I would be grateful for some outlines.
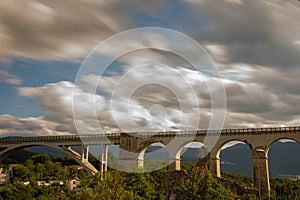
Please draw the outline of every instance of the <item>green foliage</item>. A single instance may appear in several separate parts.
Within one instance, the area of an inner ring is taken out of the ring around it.
[[[80,187],[77,194],[77,198],[80,199],[84,198],[91,199],[155,199],[168,199],[165,192],[167,188],[167,178],[168,178],[166,169],[164,170],[160,170],[156,172],[135,174],[136,173],[127,173],[114,170],[109,171],[105,173],[102,181],[101,179],[101,175],[102,174],[98,173],[94,176],[84,178],[81,182]]]
[[[63,164],[63,166],[67,166],[78,165],[78,164],[72,157],[68,156],[59,156],[61,157],[56,157],[52,158],[53,163],[54,162],[58,162]]]
[[[194,166],[189,172],[187,176],[187,178],[182,179],[182,181],[180,185],[175,188],[174,187],[173,193],[174,193],[179,196],[180,199],[218,199],[222,200],[235,199],[235,196],[229,191],[222,187],[215,179],[211,177],[210,173],[206,173],[202,178],[199,172],[199,168],[195,165]]]
[[[167,166],[168,166],[169,161],[163,160],[157,160],[149,159],[145,159],[144,162],[144,169],[147,171],[152,171],[163,168]]]
[[[39,155],[35,155],[30,158],[33,162],[33,164],[38,164],[36,163],[44,164],[48,161],[52,160],[51,159],[51,157],[49,155],[45,154],[37,154]]]
[[[111,169],[102,177],[100,172],[93,176],[89,176],[83,171],[72,165],[73,161],[69,157],[51,158],[46,155],[35,155],[26,161],[23,166],[18,166],[13,168],[12,182],[0,187],[0,199],[59,199],[112,199],[129,200],[134,199],[138,200],[143,199],[159,199],[163,200],[168,199],[170,194],[175,194],[177,199],[230,199],[253,200],[258,198],[256,196],[247,194],[243,196],[236,196],[226,189],[215,179],[208,173],[204,174],[199,172],[200,170],[198,166],[194,164],[187,164],[181,165],[184,171],[179,173],[174,185],[170,186],[170,180],[175,177],[170,176],[169,172],[167,167],[148,173],[127,173]],[[300,199],[300,195],[299,182],[286,179],[271,179],[271,199]],[[62,180],[75,177],[76,175],[80,180],[80,186],[75,190],[71,190],[65,185],[60,185],[58,182],[48,186],[39,186],[36,181],[41,180],[47,181]],[[232,180],[243,186],[252,187],[253,183],[252,178],[238,174],[222,174],[223,178]],[[145,167],[160,166],[164,165],[163,161],[158,161],[148,160]],[[23,184],[27,181],[31,182],[28,186]]]
[[[253,187],[253,178],[249,176],[238,174],[226,173],[222,173],[222,178],[232,180],[236,182],[242,186],[249,187]]]
[[[76,196],[76,199],[110,199],[133,199],[134,195],[133,191],[129,191],[125,189],[124,185],[126,184],[124,174],[118,171],[110,171],[105,174],[102,181],[101,178],[101,173],[97,173],[95,176],[87,177],[81,181],[80,187],[78,192]]]
[[[270,183],[271,185],[271,199],[287,200],[292,199],[296,199],[300,200],[300,182],[293,180],[288,179],[284,179],[274,178],[276,179],[271,179]]]
[[[33,156],[24,163],[24,166],[18,166],[13,168],[13,171],[11,179],[13,182],[18,181],[26,182],[27,181],[50,181],[59,179],[61,180],[76,177],[82,178],[87,175],[86,174],[83,170],[79,170],[77,167],[73,166],[64,166],[63,163],[59,162],[53,162],[49,156],[42,154],[41,155],[37,155]]]
[[[69,199],[76,196],[75,192],[70,191],[68,187],[64,186],[56,185],[55,184],[48,186],[39,186],[35,183],[29,184],[30,185],[25,185],[21,182],[16,181],[14,184],[9,183],[9,184],[0,187],[0,199],[10,200],[27,199]]]

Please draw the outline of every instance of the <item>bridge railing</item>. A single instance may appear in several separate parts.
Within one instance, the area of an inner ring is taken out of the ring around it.
[[[129,135],[138,137],[165,136],[196,135],[217,134],[248,134],[267,133],[282,132],[280,133],[300,131],[300,126],[296,126],[294,127],[285,127],[263,128],[252,128],[234,129],[212,130],[208,130],[186,131],[180,131],[158,132],[149,132],[127,133]],[[0,143],[12,143],[33,142],[43,142],[78,141],[85,141],[102,140],[107,139],[114,140],[118,140],[122,133],[112,133],[110,134],[92,134],[70,135],[46,136],[40,136],[18,137],[12,137],[0,138]]]
[[[49,142],[68,141],[76,141],[95,140],[103,140],[108,138],[109,139],[118,139],[120,136],[120,134],[112,133],[114,134],[93,134],[73,135],[68,135],[48,136],[39,136],[19,137],[12,137],[0,138],[0,143],[13,143],[32,142]]]
[[[157,136],[174,135],[193,135],[197,134],[198,135],[215,134],[232,134],[247,133],[251,134],[260,133],[266,133],[283,132],[287,132],[300,131],[300,126],[297,126],[293,127],[276,127],[256,128],[250,128],[232,129],[212,130],[207,130],[187,131],[179,131],[159,132],[150,132],[134,133],[130,133],[130,135],[139,136],[149,136],[153,135]]]
[[[212,130],[207,130],[187,131],[177,131],[157,132],[134,132],[128,133],[126,134],[132,136],[137,137],[142,137],[161,136],[166,136],[166,135],[170,136],[191,135],[205,135],[209,133],[210,134],[249,134],[264,133],[285,132],[300,131],[300,127],[298,126],[296,127],[278,127],[254,128],[250,128],[232,129]]]

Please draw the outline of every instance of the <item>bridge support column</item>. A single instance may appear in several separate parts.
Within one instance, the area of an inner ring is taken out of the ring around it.
[[[102,144],[101,147],[100,162],[100,169],[102,173],[106,171],[107,171],[107,167],[108,153],[108,145]]]
[[[89,152],[89,146],[86,146],[86,151],[85,158],[88,162]]]
[[[93,165],[86,160],[87,156],[86,158],[85,153],[88,153],[88,147],[86,152],[85,147],[83,144],[82,147],[81,151],[82,150],[81,154],[75,151],[70,147],[72,146],[61,146],[60,148],[69,155],[85,169],[88,173],[92,175],[93,174],[97,173],[98,171]]]
[[[83,144],[81,147],[81,161],[85,161],[84,160],[85,155],[84,157],[85,150],[85,146]]]
[[[89,150],[89,146],[83,145],[82,144],[81,155],[81,159],[82,161],[87,160],[88,160]]]
[[[209,167],[212,175],[216,177],[221,177],[220,161],[220,158],[214,157],[210,158],[210,160]]]
[[[106,144],[101,144],[100,146],[101,150],[100,155],[100,164],[101,180],[104,176],[104,174],[107,170],[108,154],[108,145]]]
[[[170,172],[177,171],[181,170],[180,159],[181,158],[170,158],[169,162],[170,162],[169,166],[169,170]]]
[[[266,151],[262,149],[257,149],[254,153],[253,158],[253,162],[254,182],[254,187],[258,189],[259,193],[259,198],[262,199],[262,197],[270,197],[270,188],[269,175],[268,162],[268,158],[265,152]]]
[[[134,170],[137,168],[138,152],[137,140],[139,140],[135,137],[127,134],[126,133],[122,133],[120,137],[120,143],[119,162],[119,166],[121,169],[128,170]]]
[[[137,165],[139,169],[143,169],[144,167],[144,160],[139,158],[138,157],[137,164]]]

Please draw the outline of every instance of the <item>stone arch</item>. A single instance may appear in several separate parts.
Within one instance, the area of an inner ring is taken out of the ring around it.
[[[1,163],[3,159],[10,155],[11,153],[15,152],[24,148],[36,146],[46,146],[54,148],[65,153],[70,156],[80,165],[84,168],[87,173],[92,175],[96,173],[97,171],[97,169],[86,160],[81,160],[83,159],[79,158],[80,154],[79,154],[73,150],[70,149],[70,146],[64,146],[48,144],[21,144],[19,145],[13,145],[15,146],[5,148],[0,151],[0,163]]]
[[[22,144],[20,145],[18,145],[11,147],[4,148],[4,149],[0,151],[0,162],[11,154],[25,148],[36,146],[46,146],[54,148],[62,152],[66,152],[60,147],[55,145],[47,144],[25,144],[27,145]]]
[[[217,149],[216,153],[215,157],[216,155],[216,158],[220,159],[220,154],[222,150],[223,147],[227,144],[231,142],[236,142],[234,141],[241,143],[246,144],[250,149],[253,154],[253,148],[251,144],[252,143],[250,143],[246,140],[235,139],[231,139],[229,140],[224,141],[215,149]]]
[[[143,159],[146,151],[148,148],[154,144],[160,145],[166,147],[164,143],[161,141],[149,141],[151,142],[144,143],[143,146],[138,149],[138,159]]]
[[[176,157],[178,157],[180,166],[181,169],[183,163],[182,160],[182,156],[183,156],[185,152],[183,152],[184,148],[191,148],[186,150],[194,151],[192,152],[196,154],[196,156],[197,156],[195,161],[193,161],[197,163],[205,170],[207,170],[206,166],[207,167],[208,167],[207,163],[204,158],[208,155],[208,148],[201,142],[197,141],[194,141],[187,143],[178,150]],[[203,161],[204,159],[204,163]]]
[[[267,147],[266,150],[266,156],[268,157],[269,171],[270,177],[276,177],[280,174],[285,175],[289,174],[290,175],[294,175],[299,174],[299,172],[298,168],[293,168],[291,163],[299,163],[299,160],[297,156],[297,152],[299,153],[300,142],[296,139],[291,137],[282,137],[271,141]],[[270,151],[275,145],[273,144],[280,145],[273,149],[274,150],[277,152],[270,152]],[[292,145],[292,149],[286,148],[288,145]],[[290,141],[282,142],[281,144],[281,140],[288,140]],[[289,158],[288,157],[292,156],[292,158],[287,159]],[[287,149],[283,151],[282,150],[282,149]],[[295,142],[293,143],[288,143],[290,142]]]
[[[144,166],[146,152],[149,147],[154,146],[158,146],[162,147],[162,148],[146,154],[149,156],[155,157],[158,159],[152,159],[155,160],[160,160],[163,158],[158,158],[158,153],[164,153],[164,151],[166,151],[165,153],[169,154],[168,155],[168,159],[170,158],[170,154],[164,143],[160,141],[152,141],[148,143],[143,145],[138,151],[138,168],[143,168]]]
[[[193,143],[199,143],[203,145],[204,146],[205,146],[202,141],[192,140],[191,141],[187,141],[182,144],[178,149],[176,152],[175,158],[177,159],[181,159],[180,158],[183,148],[187,146],[188,144]]]
[[[220,154],[222,150],[223,147],[227,144],[231,142],[237,141],[238,142],[245,143],[250,148],[252,155],[253,153],[253,148],[251,144],[246,140],[244,140],[236,138],[231,138],[219,142],[213,149],[210,153],[210,169],[211,173],[217,177],[221,177],[221,169]]]
[[[291,140],[299,144],[300,144],[300,139],[299,141],[296,139],[292,137],[283,136],[278,138],[277,138],[271,141],[266,147],[266,156],[268,156],[269,151],[272,145],[277,142],[281,140]]]
[[[170,167],[170,171],[181,170],[181,155],[183,148],[187,146],[189,144],[194,142],[195,143],[200,143],[204,146],[205,146],[202,141],[198,140],[188,140],[184,142],[176,149],[175,150],[172,154],[171,156],[170,154],[170,162],[171,166]]]

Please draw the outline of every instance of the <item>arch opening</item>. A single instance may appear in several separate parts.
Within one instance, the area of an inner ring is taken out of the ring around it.
[[[232,140],[223,144],[218,151],[217,156],[220,160],[220,168],[217,168],[221,171],[218,174],[225,173],[226,175],[231,174],[239,174],[248,176],[253,177],[253,161],[252,156],[253,158],[251,147],[247,144],[244,142],[237,140]],[[253,179],[249,179],[249,184],[252,184]]]
[[[24,145],[22,146],[18,146],[14,148],[3,149],[0,153],[0,158],[3,164],[9,164],[13,163],[14,164],[18,163],[22,163],[24,162],[32,156],[39,154],[46,154],[52,156],[50,157],[67,156],[67,154],[62,150],[57,147],[56,147],[49,145]]]
[[[17,154],[18,157],[21,157],[19,152],[24,150],[25,149],[30,149],[35,152],[32,152],[27,158],[25,157],[23,162],[16,162],[19,163],[23,163],[32,156],[40,154],[46,154],[51,156],[49,157],[54,157],[56,156],[51,154],[58,154],[61,156],[70,156],[72,161],[68,164],[73,165],[81,165],[85,170],[88,174],[93,174],[95,170],[93,169],[89,169],[92,167],[86,166],[82,161],[81,163],[81,159],[75,158],[77,156],[72,156],[70,152],[64,151],[63,147],[47,144],[30,144],[26,145],[21,145],[13,147],[9,147],[5,149],[3,149],[0,153],[0,160],[2,164],[4,162],[3,161],[8,162],[10,162],[6,164],[13,164],[9,159],[5,161],[6,158],[13,154]],[[76,152],[76,149],[72,151]]]
[[[182,164],[187,163],[196,163],[207,154],[207,149],[204,144],[200,142],[192,141],[193,142],[189,142],[183,146],[179,149],[176,155],[176,159],[180,159],[180,163]]]
[[[268,159],[270,177],[275,178],[282,178],[297,179],[298,175],[300,174],[300,170],[298,166],[300,165],[300,158],[297,153],[300,153],[300,143],[293,139],[287,138],[283,138],[281,139],[275,140],[268,146],[267,153],[269,160]]]
[[[138,157],[138,166],[139,168],[143,168],[147,171],[154,169],[156,170],[163,167],[167,166],[169,163],[170,156],[168,151],[166,147],[162,143],[158,142],[157,142],[149,145],[141,150]]]

